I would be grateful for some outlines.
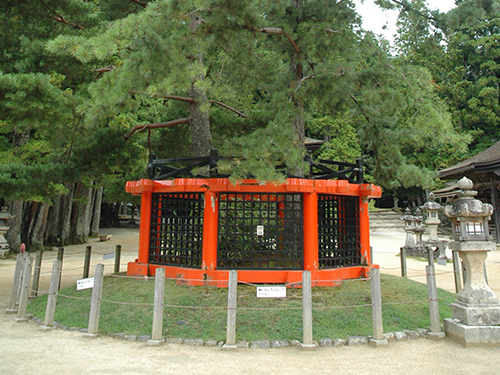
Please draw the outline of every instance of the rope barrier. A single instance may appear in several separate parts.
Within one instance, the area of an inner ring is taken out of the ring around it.
[[[338,306],[319,306],[321,307],[316,306],[316,307],[314,306],[311,308],[316,309],[339,309],[350,308],[369,307],[373,307],[373,304],[364,304],[362,305],[356,305]]]
[[[393,305],[408,304],[417,303],[428,302],[429,300],[430,299],[426,299],[424,300],[419,300],[409,301],[391,302],[387,302],[381,304],[383,305]]]
[[[114,301],[103,299],[101,297],[100,301],[103,302],[109,303],[122,305],[139,306],[154,306],[154,304],[152,303],[138,303],[128,302]]]
[[[91,300],[91,298],[81,297],[70,296],[58,293],[57,295],[61,297],[68,298],[68,299],[83,300]]]
[[[180,308],[189,309],[228,309],[228,307],[226,306],[215,306],[211,307],[197,306],[187,306],[177,305],[167,304],[163,304],[164,307]]]
[[[27,289],[29,292],[33,292],[38,294],[36,295],[50,294],[49,292],[45,292],[39,291],[32,289],[29,287],[27,287]]]

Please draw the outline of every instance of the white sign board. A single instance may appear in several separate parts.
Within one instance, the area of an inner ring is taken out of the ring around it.
[[[276,286],[272,286],[274,287],[257,287],[257,298],[285,298],[286,296],[286,287]]]
[[[446,266],[447,264],[447,259],[445,258],[437,258],[437,264],[440,265]]]
[[[94,277],[90,277],[92,278],[89,278],[77,280],[77,290],[80,290],[93,288],[94,284]]]
[[[257,225],[257,236],[263,236],[264,234],[264,226],[262,225]]]
[[[103,254],[103,260],[112,259],[114,259],[115,254],[116,253],[113,252],[109,253]]]

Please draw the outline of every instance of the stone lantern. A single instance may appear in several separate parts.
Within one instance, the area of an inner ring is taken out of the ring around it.
[[[438,212],[443,208],[439,203],[435,202],[435,195],[431,192],[429,195],[429,200],[421,207],[424,212],[425,216],[425,221],[427,226],[429,230],[429,236],[427,240],[428,243],[438,243],[439,241],[437,230],[440,223]]]
[[[498,298],[489,287],[486,282],[484,274],[484,268],[487,252],[496,249],[496,244],[492,242],[488,230],[488,221],[493,211],[492,205],[483,203],[474,198],[478,193],[472,189],[473,185],[472,181],[465,177],[458,182],[459,190],[459,199],[450,206],[445,206],[445,213],[452,222],[452,241],[449,246],[451,250],[457,250],[463,262],[467,275],[464,288],[457,294],[457,298],[451,306],[453,319],[445,319],[444,326],[446,334],[452,339],[465,346],[500,345],[500,306]]]
[[[416,242],[417,246],[422,246],[422,235],[425,230],[425,228],[423,225],[423,217],[420,208],[417,208],[415,212],[414,220],[415,224],[413,231],[415,233],[416,237]]]
[[[447,260],[446,253],[447,241],[443,241],[439,240],[437,231],[440,223],[439,215],[439,211],[443,208],[439,203],[435,202],[435,195],[431,192],[429,195],[428,201],[421,207],[424,212],[425,216],[425,222],[427,227],[429,231],[429,235],[427,240],[426,245],[429,250],[433,246],[438,248],[439,252],[438,259],[437,257],[438,264],[446,265]]]
[[[488,222],[493,211],[492,205],[488,204],[484,204],[480,201],[474,198],[478,193],[472,189],[474,183],[469,179],[465,177],[459,181],[458,186],[460,190],[458,193],[460,197],[452,206],[445,206],[445,214],[452,220],[452,240],[459,241],[491,241],[492,237],[489,234],[489,229]]]
[[[416,247],[415,246],[415,240],[413,235],[413,231],[415,227],[414,224],[414,217],[411,213],[410,209],[406,207],[405,215],[400,219],[404,221],[405,225],[404,229],[406,233],[405,246],[405,247],[410,248]]]
[[[7,212],[7,208],[8,207],[4,206],[1,211],[0,214],[0,257],[4,257],[9,253],[10,249],[9,245],[4,235],[5,235],[10,228],[7,223],[7,221],[14,217],[14,216]]]

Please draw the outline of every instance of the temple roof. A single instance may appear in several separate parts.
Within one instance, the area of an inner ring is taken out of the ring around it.
[[[471,174],[492,172],[500,176],[500,141],[484,151],[468,159],[453,166],[440,170],[438,177],[442,179],[449,179],[460,178],[467,174]]]

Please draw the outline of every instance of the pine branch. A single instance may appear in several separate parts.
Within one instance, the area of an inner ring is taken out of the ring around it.
[[[194,99],[189,97],[185,97],[174,95],[155,95],[155,97],[156,97],[168,100],[172,100],[183,101],[195,104],[195,100]],[[133,94],[142,95],[147,95],[143,92],[136,91],[134,90],[130,90],[129,93],[135,95]]]
[[[195,104],[193,103],[197,102],[192,98],[188,97],[184,97],[173,95],[164,95],[166,96],[161,96],[161,98],[171,100],[184,101]]]
[[[214,103],[219,105],[234,112],[240,116],[241,117],[248,118],[248,116],[229,106],[221,102],[213,100],[209,100],[210,103]]]
[[[85,27],[82,26],[74,22],[71,22],[65,19],[64,17],[49,6],[43,1],[41,0],[37,0],[52,14],[52,18],[57,21],[63,23],[70,25],[77,29],[81,30],[85,30]]]
[[[108,66],[101,68],[95,69],[95,72],[100,73],[113,71],[113,70],[117,68],[113,65],[108,65]]]
[[[428,20],[435,22],[436,26],[439,22],[434,16],[430,16],[417,10],[410,5],[407,1],[401,0],[389,0],[396,4],[400,5],[406,12],[411,12],[416,14]]]
[[[144,8],[147,6],[147,3],[144,3],[137,0],[129,0],[132,2]]]
[[[295,49],[296,53],[301,53],[301,49],[289,34],[285,33],[283,29],[275,27],[269,27],[267,28],[250,28],[250,30],[271,34],[280,34],[285,36],[293,47]]]
[[[145,129],[149,129],[164,128],[182,124],[188,124],[190,119],[186,118],[181,118],[174,120],[170,121],[161,123],[155,123],[139,125],[134,126],[130,131],[130,132],[125,135],[124,136],[125,140],[128,140],[134,133],[144,131]]]
[[[297,91],[303,83],[305,81],[310,79],[314,79],[316,77],[317,73],[314,73],[305,77],[301,78],[296,87],[294,91],[294,92],[298,92]],[[322,70],[323,73],[326,70]]]
[[[359,102],[355,97],[355,96],[351,94],[350,96],[351,98],[357,105],[363,114],[364,117],[367,122],[370,123],[370,119],[369,117],[366,113],[362,108],[361,104]]]
[[[85,27],[82,26],[73,22],[67,21],[64,17],[60,15],[61,16],[53,16],[52,18],[59,22],[60,22],[71,25],[72,26],[75,28],[82,30],[85,30]]]

